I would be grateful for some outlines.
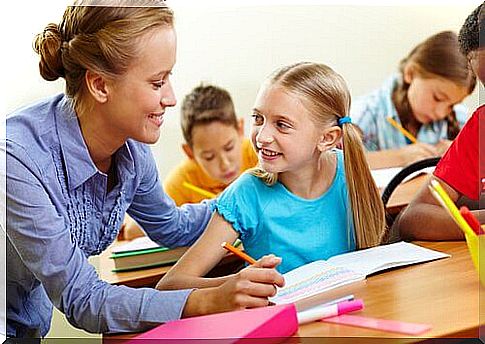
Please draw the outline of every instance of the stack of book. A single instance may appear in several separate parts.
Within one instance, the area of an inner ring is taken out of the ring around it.
[[[189,247],[180,247],[172,249],[166,247],[162,247],[145,236],[133,240],[126,244],[117,246],[112,249],[112,255],[109,257],[114,260],[115,268],[111,271],[116,272],[120,272],[153,267],[166,265],[175,263],[186,251]]]

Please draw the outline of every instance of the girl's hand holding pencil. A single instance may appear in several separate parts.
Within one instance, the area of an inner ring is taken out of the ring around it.
[[[440,152],[438,148],[430,144],[424,143],[419,141],[418,143],[406,145],[405,147],[400,148],[401,153],[405,161],[404,162],[406,165],[420,160],[433,157],[440,156]]]
[[[391,117],[387,117],[386,120],[411,143],[399,149],[400,155],[402,159],[402,164],[407,165],[413,163],[413,162],[432,157],[441,156],[444,152],[449,146],[451,142],[447,140],[443,140],[435,145],[429,144],[422,142],[418,141],[416,137],[403,127],[394,119]]]
[[[217,302],[221,307],[220,311],[226,311],[267,306],[271,304],[268,298],[276,295],[276,286],[280,287],[284,286],[284,278],[275,268],[282,260],[274,256],[264,256],[254,264],[244,269],[233,275],[225,282],[221,286],[217,287]]]
[[[268,299],[276,294],[276,286],[280,287],[284,287],[284,277],[274,268],[281,263],[281,258],[270,255],[263,257],[244,269],[235,274],[220,278],[223,280],[222,284],[216,287],[211,287],[196,289],[191,293],[183,312],[183,317],[215,313],[267,306],[272,304]]]
[[[284,287],[284,277],[275,269],[281,262],[281,258],[271,255],[264,256],[258,260],[252,258],[238,249],[227,243],[223,243],[223,247],[232,252],[250,264],[251,265],[233,275],[225,282],[221,286],[217,287],[219,296],[218,302],[223,302],[221,305],[224,309],[220,311],[268,306],[270,303],[268,299],[276,294],[276,286],[280,287]]]

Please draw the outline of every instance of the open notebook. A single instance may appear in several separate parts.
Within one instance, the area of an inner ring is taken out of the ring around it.
[[[317,300],[321,303],[336,297],[340,294],[350,291],[344,289],[355,282],[363,281],[370,274],[395,267],[425,262],[442,258],[449,257],[450,255],[404,242],[399,242],[394,244],[384,245],[334,256],[327,260],[319,260],[299,267],[284,274],[285,286],[278,289],[277,295],[270,300],[277,304],[296,303],[298,310],[313,306]]]

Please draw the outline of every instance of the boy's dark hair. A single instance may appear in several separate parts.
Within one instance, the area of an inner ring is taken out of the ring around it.
[[[460,47],[460,51],[466,56],[471,52],[485,45],[485,21],[484,23],[485,10],[483,10],[483,2],[467,17],[460,30],[458,37]]]
[[[201,84],[195,88],[188,94],[184,97],[181,108],[181,125],[184,138],[188,145],[192,147],[192,131],[195,126],[207,124],[217,121],[227,125],[231,125],[237,128],[238,124],[232,99],[228,91],[217,86]]]

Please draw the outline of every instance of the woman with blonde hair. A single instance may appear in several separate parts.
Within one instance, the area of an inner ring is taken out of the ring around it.
[[[215,290],[184,290],[163,292],[150,288],[136,289],[111,285],[100,280],[93,266],[88,263],[88,257],[99,254],[114,241],[126,212],[144,227],[150,239],[170,247],[191,245],[204,229],[211,214],[208,203],[177,207],[161,188],[155,163],[148,145],[158,140],[166,109],[175,105],[176,101],[170,81],[176,54],[176,38],[173,26],[173,13],[162,0],[135,0],[127,2],[120,1],[81,2],[67,8],[60,25],[50,24],[35,38],[34,49],[40,56],[40,73],[45,80],[65,79],[65,92],[21,109],[7,117],[6,151],[7,171],[7,336],[12,338],[43,337],[49,332],[53,305],[63,312],[70,323],[89,332],[102,333],[141,331],[167,321],[189,316],[216,312],[225,307],[226,294],[233,294],[231,285]],[[265,269],[253,268],[250,274],[261,274]],[[211,302],[218,297],[222,298],[219,304]]]

